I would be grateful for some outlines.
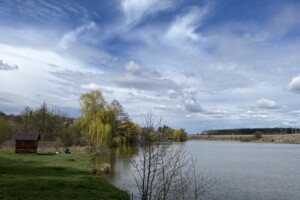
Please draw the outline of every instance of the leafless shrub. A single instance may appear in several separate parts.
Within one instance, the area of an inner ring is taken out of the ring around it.
[[[209,174],[205,176],[203,173],[199,173],[196,169],[196,159],[190,154],[186,150],[183,145],[173,145],[169,143],[164,143],[159,140],[151,141],[151,134],[156,133],[159,139],[159,133],[157,133],[156,129],[161,126],[162,120],[154,115],[150,112],[144,119],[144,139],[141,144],[140,150],[137,157],[131,160],[133,168],[133,173],[138,190],[137,199],[146,200],[159,199],[157,200],[180,199],[185,200],[200,199],[203,193],[210,189],[214,184]]]

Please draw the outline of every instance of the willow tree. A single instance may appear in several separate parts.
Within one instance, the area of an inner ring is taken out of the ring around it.
[[[111,145],[112,139],[112,134],[115,129],[116,125],[116,116],[115,112],[105,100],[100,91],[95,90],[88,93],[82,94],[80,98],[81,112],[81,116],[76,122],[76,124],[80,125],[82,129],[82,133],[87,136],[94,145],[105,143],[108,145]]]

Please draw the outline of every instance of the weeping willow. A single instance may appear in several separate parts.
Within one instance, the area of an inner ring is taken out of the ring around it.
[[[100,91],[91,91],[91,92],[81,95],[80,99],[81,109],[81,116],[77,121],[76,119],[76,124],[81,125],[83,134],[87,136],[94,145],[105,143],[110,146],[112,139],[112,134],[115,129],[116,125],[116,114],[115,112],[104,99]]]

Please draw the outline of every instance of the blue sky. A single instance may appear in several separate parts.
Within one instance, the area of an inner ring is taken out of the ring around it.
[[[175,128],[184,128],[191,133],[196,133],[206,129],[251,127],[300,127],[300,119],[300,2],[290,0],[217,0],[213,1],[189,0],[119,0],[109,1],[89,0],[85,1],[67,0],[1,0],[0,8],[0,110],[9,113],[19,114],[27,105],[36,108],[45,100],[51,106],[57,107],[71,116],[79,116],[79,95],[97,88],[101,90],[108,101],[115,99],[119,100],[135,122],[140,123],[144,115],[150,110],[164,119],[167,124]]]

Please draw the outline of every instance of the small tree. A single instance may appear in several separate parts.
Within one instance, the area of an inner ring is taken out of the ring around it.
[[[34,127],[33,129],[33,111],[30,107],[26,106],[24,110],[24,111],[21,112],[22,119],[21,124],[21,130],[25,132],[33,131]]]
[[[183,142],[187,140],[187,134],[184,129],[181,128],[181,129],[175,131],[174,134],[174,141],[179,142]]]
[[[260,131],[256,131],[254,134],[254,138],[257,140],[261,139],[262,137],[262,133]]]
[[[40,108],[35,111],[34,115],[35,125],[37,126],[38,130],[42,135],[42,139],[45,140],[46,138],[47,120],[48,120],[49,110],[47,105],[45,101],[44,101],[40,107]]]

